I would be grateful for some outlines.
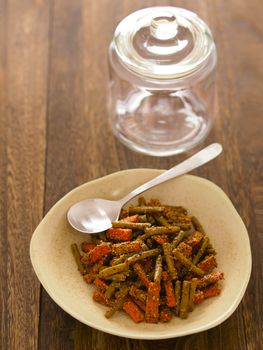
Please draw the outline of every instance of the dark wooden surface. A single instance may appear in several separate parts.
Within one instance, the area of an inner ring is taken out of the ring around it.
[[[176,1],[148,0],[0,0],[0,288],[1,310],[0,349],[52,349],[116,349],[125,350],[167,349],[224,350],[263,350],[263,278],[262,267],[263,235],[262,141],[263,91],[263,5],[262,0],[180,0]],[[107,76],[107,48],[114,29],[119,20],[132,11],[146,6],[166,4],[181,6],[197,12],[210,26],[214,34],[218,50],[218,72],[217,76],[218,98],[217,116],[214,127],[204,144],[216,141],[223,143],[225,153],[217,160],[196,171],[198,175],[208,178],[218,184],[229,195],[248,228],[253,256],[253,271],[246,294],[235,313],[224,323],[208,331],[185,337],[160,341],[140,341],[121,338],[102,333],[80,323],[67,314],[55,304],[39,284],[31,266],[29,256],[29,243],[33,231],[43,216],[54,203],[72,188],[87,181],[122,169],[142,167],[157,168],[169,168],[186,156],[155,158],[134,153],[119,143],[110,132],[107,122],[105,91]]]

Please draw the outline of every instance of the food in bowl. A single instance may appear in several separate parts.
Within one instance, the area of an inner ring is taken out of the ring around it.
[[[93,294],[93,300],[109,307],[105,314],[106,318],[111,318],[118,310],[123,310],[137,323],[144,321],[148,323],[168,322],[174,317],[187,318],[189,313],[193,311],[194,307],[209,298],[221,294],[221,282],[224,278],[223,272],[214,271],[217,267],[216,252],[198,219],[188,213],[186,209],[180,206],[162,205],[158,199],[151,199],[147,204],[145,198],[140,196],[138,206],[130,206],[127,210],[123,209],[119,220],[112,223],[112,228],[101,234],[91,242],[83,241],[81,245],[82,255],[75,243],[71,246],[78,268],[84,279],[89,284],[93,284],[96,288]]]
[[[251,252],[248,233],[242,220],[227,195],[215,184],[208,180],[197,176],[187,175],[174,179],[148,190],[145,194],[147,201],[151,198],[159,198],[162,203],[174,205],[181,204],[198,218],[202,224],[217,252],[218,270],[224,271],[225,277],[221,294],[216,297],[208,299],[200,305],[184,320],[174,316],[170,322],[154,324],[144,322],[134,323],[125,312],[117,312],[108,320],[104,315],[108,308],[93,301],[92,297],[94,290],[94,284],[86,284],[82,277],[77,273],[75,261],[72,257],[70,246],[75,241],[79,247],[84,240],[89,240],[90,236],[74,230],[67,222],[66,215],[69,208],[77,202],[89,198],[101,198],[117,200],[145,182],[162,173],[159,169],[131,169],[118,172],[86,183],[79,187],[74,189],[53,206],[39,225],[32,236],[30,247],[30,255],[33,266],[39,280],[54,302],[75,319],[93,328],[107,333],[126,338],[156,340],[174,338],[205,331],[221,324],[234,313],[241,301],[247,287],[251,272]],[[128,205],[137,205],[137,200],[133,199]]]

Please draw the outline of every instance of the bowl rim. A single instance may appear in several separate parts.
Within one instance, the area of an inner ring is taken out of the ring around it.
[[[60,299],[56,296],[56,292],[49,288],[49,285],[42,273],[40,267],[34,257],[34,246],[37,235],[37,230],[40,224],[44,224],[47,219],[48,214],[53,208],[57,206],[74,192],[84,187],[89,184],[112,177],[119,176],[120,174],[138,172],[145,172],[154,173],[157,175],[165,171],[160,169],[138,168],[132,168],[134,169],[121,170],[92,180],[82,184],[72,189],[56,202],[48,211],[33,232],[30,242],[30,248],[29,250],[31,262],[36,275],[43,287],[56,304],[66,312],[80,322],[100,331],[117,336],[132,339],[157,340],[175,338],[201,332],[212,328],[222,323],[234,313],[241,301],[244,295],[251,276],[252,265],[252,261],[250,241],[247,229],[242,219],[230,199],[220,187],[211,181],[199,176],[186,174],[181,177],[188,177],[195,181],[203,183],[211,187],[218,192],[218,194],[231,204],[242,224],[245,230],[246,234],[248,254],[247,255],[247,273],[243,281],[242,286],[233,303],[221,316],[207,324],[202,326],[198,326],[189,330],[181,331],[176,334],[164,334],[158,335],[158,331],[149,336],[147,335],[143,335],[143,331],[141,336],[131,334],[127,332],[119,332],[117,328],[116,330],[106,328],[83,318],[73,311]]]

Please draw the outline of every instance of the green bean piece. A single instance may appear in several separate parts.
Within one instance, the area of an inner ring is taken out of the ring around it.
[[[139,218],[138,219],[140,223],[148,222],[147,217],[145,214],[143,215],[139,215]]]
[[[191,219],[194,226],[196,230],[204,234],[205,234],[204,228],[203,227],[199,221],[195,216],[191,216],[193,217]]]
[[[81,255],[79,250],[77,244],[71,244],[71,247],[72,253],[78,267],[78,269],[82,275],[86,274],[86,270],[81,262]]]
[[[197,286],[197,282],[198,282],[197,278],[193,278],[191,281],[190,289],[189,298],[188,310],[191,312],[193,311],[194,305],[194,297]]]
[[[132,235],[132,240],[134,240],[138,237],[139,237],[144,234],[144,231],[140,230],[133,230]]]
[[[154,273],[156,272],[153,271],[151,271],[147,273],[147,275],[148,279],[152,281],[154,278]]]
[[[149,248],[147,245],[147,243],[146,245],[143,241],[141,247],[142,251],[146,251],[150,249]]]
[[[155,249],[144,251],[135,254],[131,256],[126,260],[127,264],[131,264],[144,259],[157,255],[160,253],[160,249],[159,248],[155,248]]]
[[[174,222],[174,221],[178,219],[178,212],[177,214],[174,210],[170,209],[169,211],[166,211],[165,215],[167,219],[168,219]]]
[[[206,249],[209,242],[209,239],[206,235],[203,239],[203,241],[200,248],[199,249],[197,253],[193,258],[193,264],[197,264],[204,253]]]
[[[179,316],[180,311],[181,295],[181,281],[177,280],[175,284],[175,290],[176,306],[176,315]]]
[[[172,256],[172,248],[170,243],[164,243],[162,246],[164,254],[164,255],[166,262],[168,268],[169,274],[172,280],[176,279],[177,277],[177,272],[174,264],[174,260]]]
[[[153,243],[152,239],[148,238],[147,240],[146,238],[146,243],[149,248],[152,249],[153,247]]]
[[[99,240],[99,236],[98,238],[96,234],[93,234],[89,236],[92,236],[90,237],[91,241],[91,243],[93,243],[98,244]]]
[[[143,196],[140,196],[138,199],[138,206],[146,206],[147,205],[146,200]]]
[[[167,234],[174,234],[179,232],[180,230],[180,228],[176,226],[171,226],[167,227],[154,227],[146,228],[145,230],[145,234],[139,238],[143,240],[154,235]]]
[[[114,257],[111,259],[110,264],[112,266],[117,265],[122,263],[130,256],[132,255],[130,254],[122,254],[122,255]]]
[[[138,288],[133,284],[130,289],[129,292],[130,295],[136,299],[137,299],[143,302],[144,303],[146,302],[147,298],[147,292],[145,292],[145,291]]]
[[[105,232],[102,232],[98,233],[98,236],[100,240],[105,241],[106,239],[106,233]]]
[[[180,318],[187,318],[188,312],[189,296],[190,286],[190,282],[188,281],[183,281],[182,294],[181,298],[180,313]]]
[[[109,280],[118,282],[122,282],[125,281],[130,274],[130,271],[124,271],[124,272],[113,274],[115,275],[112,275],[104,277],[105,280]]]
[[[111,282],[109,286],[107,288],[105,292],[105,297],[106,299],[110,299],[116,290],[116,289],[120,287],[120,282],[114,281],[112,282]]]
[[[186,233],[184,232],[186,231],[180,231],[178,235],[174,238],[171,244],[172,248],[176,248],[179,244],[184,238]]]
[[[169,205],[165,205],[166,208],[170,208],[172,212],[173,211],[186,215],[187,215],[188,211],[187,213],[187,209],[182,206],[175,206]]]
[[[209,240],[207,247],[207,253],[210,254],[216,255],[217,254],[213,246]]]
[[[112,267],[107,267],[99,272],[99,276],[100,278],[104,278],[108,277],[117,273],[123,272],[128,270],[128,267],[126,263],[125,262],[123,263],[119,263],[121,264],[110,266]]]
[[[132,285],[138,288],[142,287],[143,286],[144,286],[143,282],[140,280],[136,280],[138,281],[132,282]]]
[[[194,226],[192,222],[190,224],[190,229],[186,231],[185,232],[187,236],[188,236],[195,232],[196,231]]]
[[[217,254],[214,248],[207,248],[207,253],[212,255],[216,255]]]
[[[160,224],[162,226],[169,227],[170,225],[166,218],[165,217],[161,215],[155,214],[154,213],[154,217],[158,224]]]
[[[175,224],[180,227],[181,230],[186,231],[190,230],[191,228],[191,224],[187,224],[183,223],[184,224]]]
[[[121,221],[116,221],[112,222],[112,227],[115,228],[127,228],[131,229],[144,230],[146,228],[151,227],[151,223],[136,223]]]
[[[178,278],[181,280],[183,280],[185,277],[189,272],[189,270],[185,267],[183,266],[180,270],[179,275],[178,273]]]
[[[159,254],[156,260],[156,262],[154,274],[154,281],[158,283],[162,282],[161,281],[162,269],[162,256],[163,255]]]
[[[160,213],[164,211],[165,207],[160,207],[142,206],[133,206],[129,208],[129,213],[134,214],[141,214],[156,213]]]
[[[153,215],[148,214],[147,217],[147,222],[149,222],[153,225],[156,225],[156,221]]]
[[[173,252],[174,256],[190,271],[191,271],[196,274],[200,276],[202,276],[204,275],[204,271],[201,269],[195,266],[192,262],[176,249],[174,249]]]
[[[126,296],[129,292],[130,286],[123,286],[120,290],[120,294],[118,299],[117,299],[109,310],[105,313],[105,317],[108,318],[109,318],[118,310],[122,308],[123,303]]]

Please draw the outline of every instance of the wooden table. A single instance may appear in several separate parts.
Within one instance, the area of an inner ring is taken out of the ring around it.
[[[262,329],[263,325],[262,222],[263,205],[262,164],[263,66],[262,62],[263,44],[263,0],[212,0],[145,1],[133,0],[48,0],[0,0],[0,231],[0,280],[1,318],[0,349],[9,349],[104,349],[169,349],[256,350],[263,349]],[[229,319],[222,324],[208,331],[185,337],[160,341],[136,341],[109,335],[88,327],[75,320],[54,303],[39,283],[33,271],[29,257],[29,244],[32,233],[42,218],[52,205],[71,189],[85,182],[122,169],[146,167],[151,168],[169,168],[187,155],[163,158],[155,158],[134,153],[118,142],[110,131],[107,122],[105,91],[107,79],[107,48],[116,24],[129,13],[142,7],[166,4],[181,6],[197,12],[210,26],[214,34],[218,50],[218,109],[214,128],[204,143],[221,142],[224,147],[224,154],[218,159],[194,172],[215,182],[228,194],[242,217],[249,231],[253,257],[253,271],[247,291],[239,307]]]

